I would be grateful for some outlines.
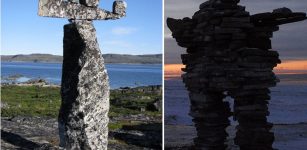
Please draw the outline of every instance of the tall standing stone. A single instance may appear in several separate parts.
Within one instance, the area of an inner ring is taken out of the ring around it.
[[[59,123],[60,147],[66,149],[90,149],[94,150],[101,149],[107,149],[108,141],[108,129],[109,93],[110,89],[107,72],[99,47],[96,36],[96,31],[91,20],[99,19],[100,20],[116,19],[125,16],[126,3],[119,1],[115,1],[113,5],[113,13],[97,8],[99,0],[80,0],[80,2],[75,0],[66,1],[56,0],[40,0],[39,5],[39,15],[44,16],[66,18],[70,19],[70,23],[64,26],[64,56],[62,72],[61,94],[62,98],[62,102],[58,119]]]

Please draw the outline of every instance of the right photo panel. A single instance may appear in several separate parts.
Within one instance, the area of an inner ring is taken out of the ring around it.
[[[306,13],[307,3],[300,0],[283,1],[269,0],[192,0],[164,0],[164,117],[164,149],[229,150],[287,150],[291,149],[304,150],[307,146],[307,41],[307,20]]]

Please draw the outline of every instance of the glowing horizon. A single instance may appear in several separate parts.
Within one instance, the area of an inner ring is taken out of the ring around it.
[[[307,70],[307,60],[289,60],[291,61],[287,61],[280,63],[282,64],[278,64],[278,66],[273,69],[276,70]]]
[[[307,73],[307,60],[288,60],[290,61],[285,61],[280,64],[276,67],[274,68],[274,72],[277,74],[303,74]],[[165,78],[167,78],[180,77],[183,72],[180,69],[186,67],[182,64],[165,64],[164,67],[164,74]]]
[[[182,64],[164,64],[164,76],[165,78],[180,77],[183,72],[182,72],[181,68],[182,68],[186,67]]]

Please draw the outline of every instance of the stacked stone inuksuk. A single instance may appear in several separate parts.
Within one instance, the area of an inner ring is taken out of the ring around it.
[[[238,5],[240,0],[210,0],[199,5],[200,10],[195,13],[192,18],[184,18],[179,20],[168,18],[167,24],[171,31],[179,46],[187,48],[187,54],[181,54],[182,62],[186,67],[182,69],[186,73],[182,75],[183,80],[188,90],[191,103],[190,114],[193,118],[197,132],[197,136],[194,140],[195,145],[195,149],[218,150],[223,150],[228,146],[224,143],[228,135],[225,129],[231,123],[228,119],[232,114],[229,107],[229,103],[222,100],[227,96],[231,96],[234,100],[234,110],[233,115],[235,120],[239,122],[236,135],[235,142],[243,150],[271,150],[274,139],[274,134],[270,131],[272,124],[268,122],[266,116],[269,116],[268,105],[270,98],[270,92],[269,87],[275,86],[278,80],[272,70],[277,64],[281,62],[277,51],[272,50],[270,39],[275,31],[279,30],[278,25],[293,22],[300,21],[306,19],[306,13],[292,13],[292,11],[286,8],[277,9],[270,13],[263,13],[250,16],[249,12],[245,11],[245,7]]]
[[[113,11],[111,12],[98,8],[99,0],[39,0],[39,15],[50,17],[68,18],[70,22],[64,26],[64,47],[61,90],[62,102],[59,114],[59,122],[60,148],[71,150],[106,150],[108,143],[108,124],[109,120],[108,116],[109,106],[109,90],[110,90],[107,72],[104,63],[99,47],[96,36],[96,31],[93,25],[93,20],[99,20],[118,19],[126,15],[126,3],[122,1],[115,1],[113,4]]]

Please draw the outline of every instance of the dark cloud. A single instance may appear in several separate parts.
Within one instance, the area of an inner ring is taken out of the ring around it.
[[[307,59],[307,20],[301,22],[284,25],[280,26],[280,31],[274,33],[274,36],[272,40],[273,49],[279,51],[281,59]],[[304,0],[241,0],[240,5],[246,6],[246,10],[251,12],[253,14],[264,12],[270,12],[274,9],[284,7],[289,7],[292,11],[301,12],[307,12],[307,2]],[[203,0],[165,0],[165,19],[168,17],[176,18],[191,17],[198,8],[199,5],[205,1]],[[181,63],[180,58],[180,54],[185,52],[181,47],[177,46],[176,42],[171,38],[171,34],[165,23],[165,28],[164,32],[165,36],[165,63]]]
[[[163,1],[165,2],[164,6],[165,12],[164,10],[165,19],[167,19],[167,17],[176,18],[182,18],[188,16],[192,16],[199,6],[204,0],[167,0]],[[171,37],[171,33],[165,22],[164,31],[164,53],[165,61],[163,61],[167,64],[176,63],[181,63],[181,61],[180,54],[185,53],[185,50],[181,47],[177,46],[177,44],[175,40]]]

